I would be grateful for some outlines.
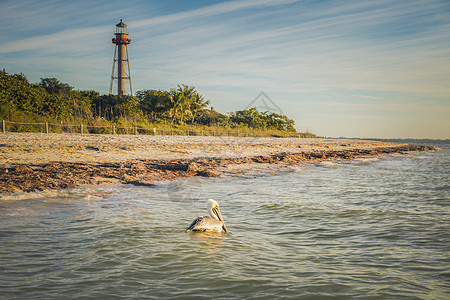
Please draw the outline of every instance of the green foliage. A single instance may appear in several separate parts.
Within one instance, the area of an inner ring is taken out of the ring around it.
[[[214,110],[204,110],[199,113],[199,115],[197,119],[197,123],[200,124],[209,126],[213,126],[226,127],[230,125],[230,117],[226,115],[220,113]]]
[[[5,71],[0,71],[0,117],[11,120],[23,119],[24,115],[29,119],[35,119],[41,117],[52,118],[61,121],[70,121],[79,118],[88,119],[92,117],[91,108],[91,98],[78,91],[74,91],[72,87],[67,84],[59,82],[56,78],[49,78],[41,79],[41,83],[37,84],[31,84],[23,74],[8,75]]]
[[[73,89],[74,88],[65,83],[61,83],[58,79],[54,78],[41,78],[41,81],[39,85],[45,89],[49,94],[55,94],[61,96],[70,96],[71,93]]]
[[[254,108],[233,112],[228,115],[222,114],[212,109],[206,109],[210,103],[193,87],[183,84],[174,89],[167,91],[154,89],[138,91],[135,96],[101,95],[94,90],[78,91],[68,84],[60,82],[57,78],[41,78],[40,84],[31,84],[23,74],[8,75],[5,71],[0,71],[0,118],[11,121],[58,122],[79,122],[93,126],[106,125],[110,126],[114,124],[121,127],[150,126],[155,123],[173,128],[183,128],[188,124],[202,128],[199,134],[207,128],[215,127],[214,132],[229,131],[244,132],[248,129],[256,131],[274,132],[273,135],[284,135],[279,132],[295,133],[294,121],[283,115],[268,112],[260,113]]]
[[[173,89],[169,91],[157,90],[150,90],[138,91],[136,95],[140,100],[140,107],[144,113],[152,119],[155,120],[159,118],[165,119],[169,119],[171,124],[183,124],[186,122],[193,124],[199,113],[205,109],[209,103],[209,102],[193,88],[183,84],[184,85],[178,85],[178,89]]]
[[[143,119],[143,113],[140,107],[140,103],[139,98],[131,96],[117,95],[102,95],[97,97],[92,98],[92,102],[91,107],[94,117],[101,118],[107,120],[112,121],[116,120],[120,118],[124,118],[135,121]]]
[[[136,94],[140,101],[140,108],[150,119],[155,120],[159,117],[164,116],[168,116],[169,112],[172,108],[171,99],[171,95],[169,91],[157,90],[146,90],[142,91],[138,91]]]
[[[295,122],[283,115],[280,115],[275,113],[271,113],[267,111],[263,113],[258,112],[255,107],[249,109],[240,111],[232,112],[230,114],[230,122],[236,126],[247,126],[251,128],[257,129],[268,130],[277,130],[282,131],[295,132],[294,126]]]

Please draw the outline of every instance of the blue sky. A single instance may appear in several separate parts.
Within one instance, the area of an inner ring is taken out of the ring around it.
[[[0,0],[0,16],[3,24],[0,33],[0,67],[10,73],[24,73],[31,82],[39,82],[40,78],[55,77],[79,89],[94,89],[102,93],[108,93],[114,48],[111,42],[115,25],[122,17],[127,26],[132,42],[129,47],[131,73],[134,91],[146,89],[168,89],[183,83],[193,86],[208,99],[217,110],[224,113],[244,109],[263,91],[284,114],[295,120],[299,131],[310,131],[323,136],[376,137],[450,138],[450,1],[444,0],[311,1],[284,0],[194,1],[115,1],[56,1]]]

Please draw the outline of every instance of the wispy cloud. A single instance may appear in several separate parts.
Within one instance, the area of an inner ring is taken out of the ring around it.
[[[205,17],[210,17],[248,8],[277,6],[289,3],[297,2],[299,0],[284,0],[275,2],[267,0],[248,0],[246,1],[233,1],[212,5],[189,11],[139,20],[132,22],[133,30],[138,30],[139,28],[162,24],[175,24],[180,21]],[[111,29],[111,25],[103,25],[105,26],[83,27],[63,30],[50,34],[42,34],[38,36],[19,40],[13,40],[3,45],[0,49],[0,53],[20,51],[27,51],[35,49],[50,48],[52,44],[56,42],[79,41],[80,38],[93,39]],[[41,27],[46,22],[46,18],[37,20],[45,15],[44,11],[48,11],[50,5],[40,6],[40,12],[34,12],[33,16],[27,16],[28,21],[25,23],[32,28],[34,22],[38,23]],[[80,8],[86,4],[80,1],[79,6]],[[14,7],[18,4],[12,4]],[[82,11],[86,11],[85,7]]]
[[[260,7],[268,7],[279,6],[295,2],[299,2],[299,0],[280,0],[276,1],[266,0],[236,0],[234,1],[229,1],[208,6],[184,12],[147,19],[138,21],[133,24],[136,27],[145,27],[165,23],[175,23],[183,20],[210,17],[236,11]]]
[[[119,1],[101,1],[89,6],[87,1],[80,1],[65,7],[66,2],[56,1],[28,2],[30,9],[11,1],[4,5],[6,13],[12,14],[20,8],[35,27],[20,20],[18,28],[9,27],[12,31],[0,33],[0,37],[10,42],[0,44],[0,64],[22,71],[32,65],[35,73],[43,69],[49,70],[53,60],[55,74],[63,74],[67,69],[66,78],[73,78],[75,86],[94,88],[104,91],[109,78],[99,79],[99,74],[108,74],[111,68],[113,48],[111,41],[114,23],[125,14],[132,42],[129,48],[134,89],[171,87],[181,82],[194,85],[214,101],[218,109],[224,111],[236,110],[245,101],[250,101],[262,90],[275,97],[294,118],[305,119],[305,111],[313,116],[315,110],[334,109],[340,112],[336,117],[345,122],[344,110],[354,108],[359,112],[374,111],[380,115],[390,112],[403,112],[412,114],[424,108],[430,114],[448,110],[450,94],[450,7],[441,1],[347,1],[343,2],[325,1],[312,2],[291,0],[279,1],[261,0],[227,1],[184,9],[174,13],[172,9],[159,2],[130,2],[125,13],[120,11]],[[58,17],[39,20],[49,10]],[[62,21],[62,13],[67,13],[67,22]],[[308,101],[308,110],[303,109]],[[9,16],[10,24],[15,20]]]

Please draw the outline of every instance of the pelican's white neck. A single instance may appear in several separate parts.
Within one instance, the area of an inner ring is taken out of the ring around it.
[[[213,212],[213,208],[216,207],[218,207],[218,203],[215,201],[211,199],[208,199],[207,204],[208,211],[210,216],[215,219],[219,221],[220,221],[216,214]]]

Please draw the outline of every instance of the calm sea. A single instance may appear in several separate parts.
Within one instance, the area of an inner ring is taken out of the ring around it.
[[[200,299],[223,298],[264,299],[450,299],[450,141],[414,141],[422,144],[439,146],[441,151],[359,160],[338,164],[326,163],[306,166],[287,172],[270,175],[178,180],[173,183],[162,183],[155,188],[128,186],[89,186],[66,191],[56,191],[0,198],[0,299],[109,299],[124,298],[147,299]],[[183,230],[196,216],[207,214],[205,201],[209,198],[217,199],[230,234],[189,233]]]

